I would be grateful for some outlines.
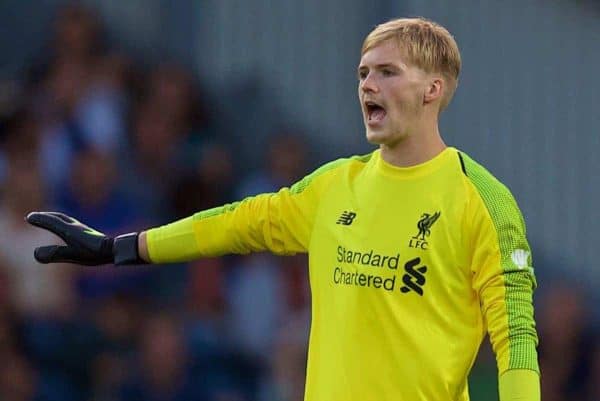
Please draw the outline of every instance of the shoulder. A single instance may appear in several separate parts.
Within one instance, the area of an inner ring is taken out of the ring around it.
[[[296,183],[290,188],[293,194],[301,192],[309,186],[315,184],[319,183],[321,184],[341,175],[351,169],[364,167],[371,159],[374,152],[363,155],[356,155],[344,158],[337,159],[324,164],[312,172]]]
[[[461,166],[468,182],[472,188],[475,196],[479,198],[485,206],[489,213],[491,218],[496,222],[515,219],[522,222],[522,217],[515,199],[509,188],[499,180],[489,171],[479,163],[463,152],[459,151],[459,155],[461,162]]]
[[[485,201],[490,200],[493,198],[509,198],[514,199],[508,187],[499,180],[487,169],[464,152],[459,151],[459,155],[464,175],[465,175]]]

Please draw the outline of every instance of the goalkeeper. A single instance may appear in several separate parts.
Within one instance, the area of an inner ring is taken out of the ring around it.
[[[500,401],[535,401],[540,400],[537,340],[531,296],[536,285],[523,219],[512,194],[484,168],[461,151],[445,145],[438,128],[438,117],[450,101],[457,85],[461,62],[457,43],[444,27],[422,18],[393,20],[376,27],[364,40],[358,71],[358,93],[368,141],[379,146],[373,153],[330,162],[290,187],[205,211],[161,227],[110,238],[63,214],[47,212],[30,212],[27,221],[57,234],[67,243],[62,246],[45,246],[35,249],[35,257],[40,263],[67,262],[90,265],[182,262],[203,257],[268,250],[281,255],[308,252],[312,310],[305,392],[306,401],[464,401],[469,400],[467,378],[484,336],[488,332],[497,361]]]

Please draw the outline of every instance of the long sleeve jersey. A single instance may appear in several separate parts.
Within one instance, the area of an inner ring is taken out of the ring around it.
[[[148,249],[153,262],[187,260],[199,257],[268,250],[277,254],[308,252],[312,310],[305,394],[305,401],[464,401],[469,400],[467,378],[483,338],[488,333],[496,356],[499,374],[517,368],[539,372],[536,353],[537,337],[533,315],[532,296],[536,283],[522,215],[510,191],[480,165],[455,148],[447,148],[434,158],[422,164],[405,168],[394,167],[382,159],[379,151],[328,163],[289,188],[198,213],[184,220],[148,231]]]

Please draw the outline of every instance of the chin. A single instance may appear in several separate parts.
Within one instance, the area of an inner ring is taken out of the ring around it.
[[[366,138],[369,143],[377,145],[380,145],[386,142],[386,136],[384,132],[375,132],[367,128],[366,133]]]

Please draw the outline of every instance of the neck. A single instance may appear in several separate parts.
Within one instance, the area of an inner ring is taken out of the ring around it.
[[[447,147],[440,135],[437,123],[432,127],[428,127],[412,131],[403,139],[393,144],[380,144],[381,158],[388,163],[398,167],[408,167],[420,164],[432,159],[440,153]]]

